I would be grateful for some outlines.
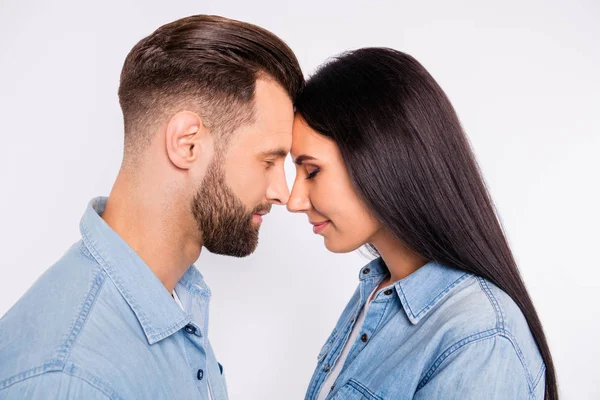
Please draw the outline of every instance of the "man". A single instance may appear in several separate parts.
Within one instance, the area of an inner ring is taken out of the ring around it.
[[[261,221],[273,204],[285,205],[289,195],[282,163],[290,148],[294,98],[303,83],[302,73],[293,52],[278,37],[256,26],[219,17],[202,15],[185,18],[161,27],[133,48],[124,62],[118,95],[124,116],[125,140],[123,163],[109,198],[92,199],[80,222],[82,239],[73,245],[0,320],[0,399],[58,398],[65,399],[226,399],[227,395],[222,372],[208,340],[208,307],[210,292],[194,264],[203,246],[213,253],[241,257],[251,254],[256,249]]]

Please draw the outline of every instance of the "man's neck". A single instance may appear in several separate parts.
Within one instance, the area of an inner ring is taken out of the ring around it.
[[[167,202],[155,190],[144,190],[142,186],[128,184],[126,177],[120,175],[116,182],[110,195],[102,217],[105,221],[140,257],[160,280],[168,291],[172,293],[175,286],[191,265],[198,259],[202,247],[198,238],[186,233],[194,231],[185,225],[186,220],[183,208]]]

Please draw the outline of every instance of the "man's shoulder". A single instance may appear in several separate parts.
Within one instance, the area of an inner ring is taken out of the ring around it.
[[[28,371],[39,369],[52,369],[65,362],[91,314],[95,303],[107,279],[106,275],[102,269],[85,251],[82,242],[77,242],[58,261],[42,274],[20,299],[7,312],[0,320],[0,359],[2,359],[2,368],[0,372],[0,384]]]

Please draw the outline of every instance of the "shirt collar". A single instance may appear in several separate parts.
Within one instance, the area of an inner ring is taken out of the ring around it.
[[[469,273],[455,268],[449,267],[434,261],[430,261],[408,276],[401,280],[393,283],[404,310],[412,324],[417,324],[443,300],[457,289],[460,283],[473,275]],[[362,268],[359,274],[359,280],[373,279],[388,275],[389,270],[380,256]]]
[[[381,257],[378,257],[370,262],[361,269],[359,273],[359,280],[363,281],[369,279],[374,279],[389,274],[389,270],[383,261]]]
[[[149,344],[153,344],[171,335],[189,323],[192,319],[177,304],[162,283],[139,256],[135,252],[101,217],[107,202],[107,197],[99,197],[90,201],[80,223],[80,229],[84,243],[94,258],[106,272],[135,314],[145,334]],[[206,297],[210,297],[210,292],[199,272],[192,264],[175,288],[184,288],[191,293],[201,293]]]
[[[437,305],[454,292],[455,292],[461,283],[473,275],[467,272],[457,269],[449,267],[432,260],[405,278],[395,283],[396,291],[407,315],[412,324],[416,324],[432,311]]]

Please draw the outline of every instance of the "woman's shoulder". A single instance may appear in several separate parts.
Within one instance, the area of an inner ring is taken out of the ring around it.
[[[486,357],[495,352],[496,358],[515,358],[521,364],[531,389],[543,378],[545,367],[542,358],[523,312],[509,295],[493,283],[479,276],[470,275],[463,285],[457,290],[425,321],[435,333],[431,336],[438,339],[438,354],[436,358],[440,361],[454,354],[469,352],[471,357],[474,349],[488,348],[489,352]]]

